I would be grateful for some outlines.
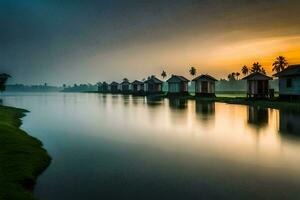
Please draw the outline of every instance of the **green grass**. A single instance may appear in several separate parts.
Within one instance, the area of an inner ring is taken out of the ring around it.
[[[24,117],[26,111],[24,110],[8,107],[0,106],[0,200],[31,200],[35,199],[32,194],[32,191],[35,184],[37,176],[43,172],[50,163],[50,158],[45,149],[42,148],[42,143],[38,140],[30,136],[19,128],[21,124],[20,118]]]

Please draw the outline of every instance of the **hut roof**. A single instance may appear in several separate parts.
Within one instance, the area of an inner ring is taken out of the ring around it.
[[[113,86],[116,85],[116,86],[120,84],[114,81],[109,85]]]
[[[164,82],[160,80],[154,76],[150,76],[152,77],[144,82],[147,83],[160,84],[161,84]]]
[[[218,80],[211,76],[207,74],[204,75],[204,74],[201,75],[193,79],[192,81],[205,80],[218,81]]]
[[[273,76],[277,77],[290,76],[296,75],[300,75],[300,64],[296,65],[291,65],[287,67],[287,68],[282,71],[275,74]]]
[[[131,83],[127,80],[125,80],[121,83],[122,85],[126,84],[130,84]]]
[[[166,81],[170,83],[185,82],[189,82],[189,80],[182,76],[175,75],[171,75],[173,76]]]
[[[143,82],[136,80],[134,81],[130,84],[137,85],[142,85],[143,83]]]
[[[272,77],[270,77],[262,73],[258,72],[253,72],[255,73],[252,73],[249,75],[243,78],[243,80],[272,80]]]

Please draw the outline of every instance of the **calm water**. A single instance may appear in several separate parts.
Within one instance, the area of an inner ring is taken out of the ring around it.
[[[90,94],[74,94],[52,93],[50,94],[7,94],[3,99],[3,104],[29,109],[30,113],[23,119],[24,123],[22,127],[32,135],[42,140],[53,160],[50,167],[40,176],[35,191],[35,195],[42,200],[89,199],[197,199],[300,199],[300,114],[295,111],[285,111],[219,103],[203,103],[194,101],[164,100],[151,100],[139,97]]]

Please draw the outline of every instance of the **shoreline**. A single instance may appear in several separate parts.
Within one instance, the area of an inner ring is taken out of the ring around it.
[[[34,186],[39,175],[43,173],[45,169],[49,166],[51,159],[47,152],[43,147],[43,143],[19,128],[22,124],[21,118],[25,116],[28,111],[22,109],[4,106],[0,106],[0,157],[0,199],[7,200],[13,199],[32,200],[37,200],[33,195]]]

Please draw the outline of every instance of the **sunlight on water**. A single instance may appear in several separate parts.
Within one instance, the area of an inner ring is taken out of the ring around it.
[[[113,193],[114,189],[123,191],[118,195],[130,197],[141,197],[145,198],[150,190],[156,191],[158,196],[176,199],[193,199],[193,197],[202,197],[209,198],[218,197],[231,199],[232,195],[228,191],[236,191],[236,198],[263,198],[270,197],[280,199],[291,196],[295,197],[300,195],[298,191],[300,184],[300,134],[299,129],[300,113],[295,111],[268,109],[255,106],[233,105],[221,103],[174,99],[149,99],[141,97],[114,95],[82,94],[61,94],[57,93],[45,94],[7,94],[3,99],[3,104],[25,108],[31,111],[24,119],[23,129],[42,140],[53,159],[52,166],[40,177],[35,194],[42,199],[62,199],[66,198],[79,199],[86,197],[87,193],[91,197],[106,197],[113,194],[115,198],[121,197]],[[129,185],[122,190],[120,184],[125,184]],[[57,183],[56,176],[60,176],[60,183]],[[158,197],[150,195],[149,200]],[[84,182],[86,186],[82,186],[80,182]],[[197,190],[200,186],[204,190]],[[182,189],[177,191],[174,187]]]

